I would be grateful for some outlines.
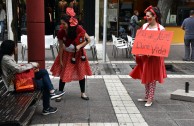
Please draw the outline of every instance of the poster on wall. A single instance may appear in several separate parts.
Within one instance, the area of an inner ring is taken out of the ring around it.
[[[108,9],[108,14],[107,12],[108,17],[108,21],[111,22],[117,22],[117,9]]]

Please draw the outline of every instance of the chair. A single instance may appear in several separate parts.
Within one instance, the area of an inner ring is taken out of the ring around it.
[[[53,38],[53,35],[45,35],[45,49],[47,50],[51,50],[53,58],[54,59],[55,59],[54,48],[58,49],[57,48],[57,43],[56,39]],[[57,51],[58,51],[58,50],[57,49]]]
[[[94,36],[90,36],[91,42],[84,47],[85,50],[91,50],[92,54],[93,60],[95,60],[95,57],[98,62],[97,53],[96,46],[96,42]]]
[[[51,50],[53,58],[54,59],[55,59],[54,48],[56,48],[58,52],[57,45],[57,40],[53,38],[53,35],[45,35],[45,49],[47,50]],[[21,38],[22,49],[21,52],[22,56],[22,60],[24,60],[25,53],[25,49],[26,51],[28,49],[27,40],[27,35],[22,35]]]
[[[112,35],[113,42],[113,46],[112,55],[114,55],[114,58],[117,54],[118,56],[118,49],[123,49],[121,50],[126,49],[126,57],[128,57],[129,47],[129,45],[127,41],[121,38],[117,38],[116,36]]]
[[[134,42],[134,38],[130,37],[132,36],[127,35],[128,42],[131,48],[133,47]]]
[[[127,35],[128,42],[129,44],[129,49],[130,47],[129,53],[132,55],[131,53],[134,42],[134,39],[130,36]]]

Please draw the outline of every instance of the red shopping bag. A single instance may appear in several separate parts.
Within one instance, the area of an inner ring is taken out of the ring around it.
[[[15,76],[14,83],[16,93],[17,92],[23,92],[30,91],[34,91],[35,87],[33,79],[34,77],[34,70],[32,69],[25,71],[21,73],[17,73]]]

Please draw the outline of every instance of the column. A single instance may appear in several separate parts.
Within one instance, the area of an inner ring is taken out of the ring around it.
[[[6,9],[7,19],[7,23],[8,37],[9,40],[14,40],[13,33],[11,28],[11,24],[13,19],[13,15],[12,4],[12,0],[6,0]]]
[[[26,0],[27,18],[27,26],[28,44],[28,62],[37,62],[40,64],[40,68],[45,68],[45,33],[45,29],[44,12],[44,0]]]
[[[99,13],[100,5],[100,0],[95,0],[95,37],[97,44],[99,41],[99,21],[100,11]]]

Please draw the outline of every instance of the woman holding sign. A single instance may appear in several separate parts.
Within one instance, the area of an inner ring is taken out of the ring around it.
[[[163,79],[167,77],[166,72],[164,61],[164,58],[162,57],[157,56],[141,55],[136,55],[136,61],[137,65],[136,66],[130,74],[131,77],[135,79],[140,79],[142,84],[146,85],[145,86],[145,98],[143,99],[138,99],[138,101],[142,101],[146,102],[145,106],[148,107],[152,105],[153,97],[154,99],[154,94],[156,86],[156,81],[160,82],[158,83],[163,83],[164,81]],[[160,10],[156,7],[149,6],[145,11],[146,14],[145,19],[148,21],[142,26],[142,30],[153,30],[158,31],[165,30],[163,26],[159,24],[161,21],[161,15]]]

